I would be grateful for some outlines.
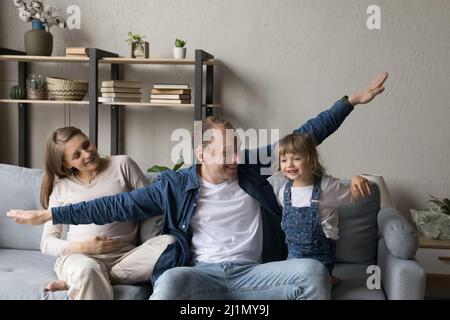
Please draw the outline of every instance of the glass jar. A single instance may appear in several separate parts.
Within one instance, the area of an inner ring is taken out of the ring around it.
[[[134,47],[133,54],[135,58],[145,58],[145,49],[143,43],[139,42],[136,42],[134,45]]]
[[[26,83],[27,89],[27,99],[32,100],[46,100],[47,98],[47,84],[46,80],[43,76],[36,74],[30,74],[27,79]]]

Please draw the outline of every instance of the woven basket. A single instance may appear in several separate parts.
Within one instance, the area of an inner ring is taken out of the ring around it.
[[[82,101],[88,90],[88,81],[80,80],[74,80],[59,78],[53,78],[47,77],[47,83],[48,95],[50,100],[61,100]]]

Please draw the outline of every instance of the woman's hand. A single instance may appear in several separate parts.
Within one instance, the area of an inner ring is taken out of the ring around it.
[[[358,104],[365,104],[373,100],[376,96],[384,91],[384,83],[388,77],[388,73],[384,72],[375,79],[365,90],[355,94],[351,95],[348,99],[349,103],[353,106],[355,106]]]
[[[26,224],[37,225],[42,224],[48,221],[52,220],[52,215],[50,210],[16,210],[14,209],[7,212],[7,216],[13,219],[15,223],[22,224]]]
[[[69,246],[69,253],[79,253],[89,255],[103,254],[111,252],[118,250],[121,246],[121,241],[111,239],[107,237],[101,236],[97,236],[88,240],[77,242],[71,242]]]
[[[351,184],[350,189],[352,196],[353,201],[357,201],[363,197],[367,196],[371,194],[371,190],[369,182],[367,179],[361,176],[353,176],[351,179]]]

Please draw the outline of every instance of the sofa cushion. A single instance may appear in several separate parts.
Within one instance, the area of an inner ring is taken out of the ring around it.
[[[357,202],[339,206],[339,237],[336,248],[336,262],[363,264],[375,264],[377,255],[378,230],[377,225],[377,217],[380,206],[380,199],[379,188],[375,183],[371,183],[372,194],[368,197],[366,197]]]
[[[66,291],[59,291],[54,293],[43,290],[49,282],[56,280],[56,275],[53,269],[55,257],[49,256],[33,250],[24,250],[0,249],[0,284],[0,300],[23,300],[58,299],[67,299]],[[151,293],[151,285],[113,285],[115,300],[148,299]]]
[[[333,275],[334,275],[342,280],[342,282],[333,288],[331,296],[333,300],[385,300],[386,298],[383,289],[368,289],[367,284],[367,279],[371,276],[367,272],[368,265],[358,264],[337,263],[334,268]]]
[[[43,171],[39,169],[31,169],[8,165],[0,164],[0,189],[2,192],[0,204],[0,247],[5,248],[38,250],[40,246],[41,236],[42,236],[43,226],[18,225],[5,215],[11,209],[41,209],[39,199],[41,179]]]

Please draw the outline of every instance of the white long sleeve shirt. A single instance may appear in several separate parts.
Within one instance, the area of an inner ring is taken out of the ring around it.
[[[56,181],[52,192],[49,199],[49,208],[82,202],[105,196],[114,195],[121,192],[128,192],[134,189],[145,187],[148,183],[146,178],[135,162],[127,156],[113,156],[109,158],[106,168],[88,184],[82,182],[75,177],[64,178]],[[63,225],[54,225],[51,220],[45,224],[41,244],[41,252],[48,255],[59,256],[68,254],[69,244],[72,241],[83,241],[98,236],[104,236],[134,245],[136,244],[137,232],[137,224],[134,222],[115,222],[104,225],[97,225],[93,224],[85,225],[70,225],[65,240],[63,236]]]

